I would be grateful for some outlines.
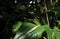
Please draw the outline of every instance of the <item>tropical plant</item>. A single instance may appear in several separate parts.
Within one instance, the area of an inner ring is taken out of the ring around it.
[[[0,0],[0,6],[1,4],[0,9],[0,29],[1,33],[0,31],[1,39],[60,39],[60,0]]]
[[[59,32],[60,33],[59,29],[58,29],[58,27],[56,27],[58,24],[51,24],[51,21],[53,23],[57,22],[57,20],[56,20],[56,15],[60,12],[56,10],[58,10],[57,7],[55,7],[58,2],[58,0],[55,0],[55,1],[51,0],[48,1],[48,0],[43,0],[43,1],[42,0],[38,0],[36,1],[34,0],[34,1],[29,1],[27,2],[28,4],[25,5],[24,9],[22,9],[22,7],[20,8],[21,10],[24,10],[27,9],[28,10],[27,13],[29,13],[29,14],[31,17],[35,17],[32,19],[30,18],[30,20],[28,19],[28,22],[26,18],[24,22],[20,23],[19,27],[17,26],[19,24],[17,23],[17,25],[15,25],[16,27],[13,28],[13,30],[15,34],[14,39],[60,39],[59,35],[60,36]],[[44,36],[42,36],[44,32],[45,34]],[[51,25],[53,29],[50,28]],[[26,7],[26,5],[28,6]],[[53,26],[55,26],[54,28]],[[17,28],[19,29],[17,30]],[[15,31],[16,28],[16,31]],[[43,38],[40,38],[43,37]],[[48,3],[50,3],[48,4]],[[44,24],[42,25],[42,24]],[[21,27],[19,28],[19,27]],[[26,3],[26,2],[25,2]],[[29,4],[30,3],[30,4]],[[26,7],[26,8],[25,7]],[[19,9],[19,8],[18,9]],[[21,22],[21,21],[20,21]],[[17,32],[16,31],[17,31]],[[46,36],[45,36],[46,35]]]

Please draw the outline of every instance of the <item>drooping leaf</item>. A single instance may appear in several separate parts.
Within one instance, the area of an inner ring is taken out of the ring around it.
[[[36,39],[40,38],[42,34],[45,30],[44,26],[38,25],[28,22],[24,22],[22,25],[22,27],[21,27],[19,32],[21,33],[17,33],[15,37],[13,38],[24,39]],[[37,20],[36,22],[38,23]],[[18,36],[17,37],[17,35],[18,35]]]

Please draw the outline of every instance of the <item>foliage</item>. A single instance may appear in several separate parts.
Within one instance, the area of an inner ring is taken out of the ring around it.
[[[38,25],[36,21],[36,24],[35,24],[28,22],[23,22],[22,26],[21,27],[15,35],[14,39],[37,39],[41,38],[43,32],[46,31],[48,39],[60,39],[60,30],[56,27],[53,28],[55,29],[49,29],[51,28],[47,25],[41,25],[39,22]]]
[[[1,4],[0,9],[0,31],[1,39],[60,39],[59,35],[60,37],[60,0],[0,0],[0,6]]]

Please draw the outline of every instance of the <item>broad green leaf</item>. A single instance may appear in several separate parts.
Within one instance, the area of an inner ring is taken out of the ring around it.
[[[23,22],[22,26],[21,27],[19,32],[21,33],[16,33],[15,37],[13,38],[20,38],[21,39],[25,38],[26,35],[34,30],[34,29],[31,28],[34,28],[36,25],[32,23],[28,22]],[[31,29],[32,29],[33,30],[29,30]],[[18,35],[18,36],[17,37],[17,35]],[[23,37],[24,38],[22,38],[22,37]]]
[[[18,31],[14,37],[14,39],[18,39],[23,33],[19,32]]]
[[[23,23],[20,29],[20,32],[24,32],[24,33],[28,31],[34,27],[38,26],[37,25],[29,22],[23,22]]]
[[[60,39],[60,32],[55,32],[55,39]]]
[[[42,34],[45,30],[44,26],[39,26],[35,31],[34,29],[32,36],[31,34],[31,39],[39,39],[42,35]]]
[[[28,22],[23,22],[21,27],[20,27],[18,32],[16,34],[14,38],[15,39],[39,39],[42,35],[42,34],[45,30],[47,33],[47,35],[48,39],[56,39],[60,39],[59,35],[60,37],[60,32],[58,28],[54,27],[53,32],[48,25],[42,25],[44,26],[40,25],[41,24],[37,21],[33,21],[35,22],[35,24]],[[55,38],[55,37],[56,37],[57,38]]]
[[[22,24],[22,28],[21,26],[19,33],[20,31],[20,35],[18,32],[14,38],[23,39],[36,39],[40,38],[42,34],[45,30],[44,26],[39,25],[41,26],[39,26],[35,24],[29,22],[25,22]],[[18,35],[18,36],[17,37],[17,35]]]
[[[13,24],[13,28],[12,31],[14,32],[18,31],[22,24],[22,22],[18,21],[14,26]]]
[[[52,32],[48,24],[47,26],[46,24],[45,29],[46,30],[48,39],[52,39]]]
[[[60,29],[57,28],[59,27],[54,27],[53,31],[51,32],[54,32],[54,35],[53,35],[55,39],[60,39]]]

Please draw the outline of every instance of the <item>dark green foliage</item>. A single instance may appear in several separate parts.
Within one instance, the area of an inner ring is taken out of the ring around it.
[[[0,37],[1,35],[0,39],[12,39],[10,38],[14,39],[15,35],[18,35],[19,34],[18,38],[22,37],[26,39],[40,39],[41,38],[42,39],[43,37],[43,36],[49,39],[60,39],[59,35],[60,37],[60,30],[59,32],[60,26],[60,0],[57,1],[59,2],[55,2],[56,0],[51,1],[54,2],[52,3],[51,4],[50,0],[45,0],[46,1],[47,11],[49,23],[49,26],[48,24],[46,14],[44,7],[45,3],[44,4],[44,0],[39,0],[40,1],[36,0],[0,0]],[[34,27],[38,26],[38,28],[33,30],[33,31],[29,32],[29,31],[34,28],[36,28]],[[53,37],[51,37],[52,33],[54,33]],[[29,33],[27,34],[28,31]],[[31,2],[33,3],[30,3]],[[45,32],[47,33],[44,33]]]

